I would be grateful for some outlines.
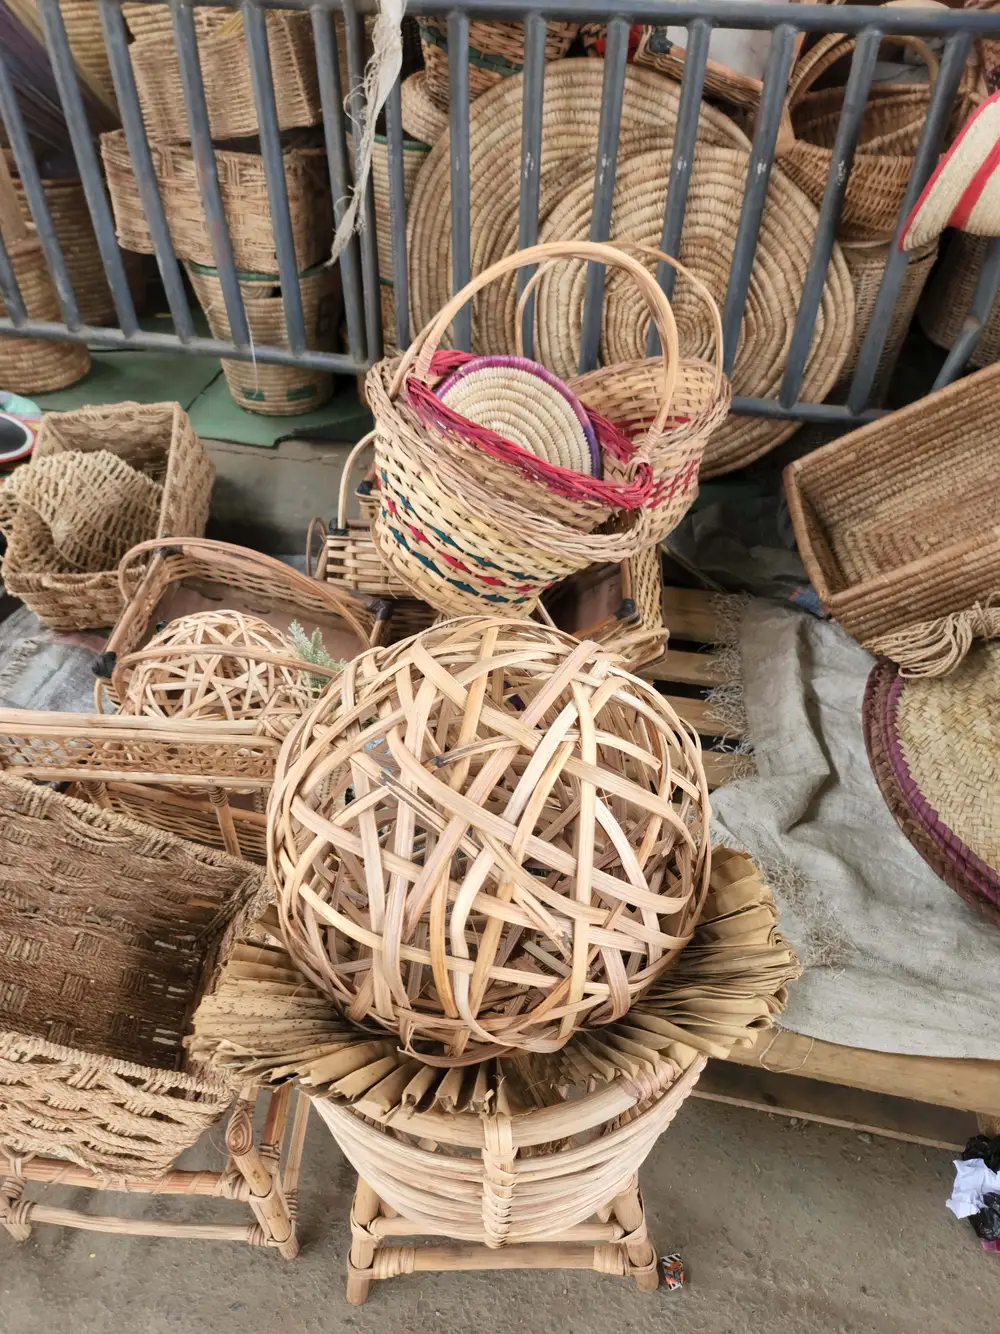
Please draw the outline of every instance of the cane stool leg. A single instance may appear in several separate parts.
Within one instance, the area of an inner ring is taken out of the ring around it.
[[[656,1291],[659,1284],[659,1276],[656,1253],[647,1235],[644,1208],[638,1186],[637,1178],[633,1176],[625,1190],[614,1199],[612,1209],[614,1216],[626,1231],[626,1236],[622,1243],[626,1250],[632,1275],[641,1291]]]
[[[377,1244],[377,1240],[370,1230],[371,1225],[380,1214],[381,1204],[375,1190],[359,1177],[351,1212],[352,1241],[349,1258],[346,1295],[349,1304],[360,1305],[367,1301],[370,1290],[370,1279],[362,1276],[364,1271],[371,1272]]]
[[[256,1094],[242,1097],[234,1109],[226,1133],[227,1148],[234,1163],[250,1188],[249,1203],[265,1236],[267,1244],[275,1246],[284,1259],[294,1259],[298,1253],[298,1244],[292,1219],[277,1171],[275,1144],[281,1144],[291,1088],[286,1087],[276,1091],[272,1096],[264,1133],[264,1144],[268,1150],[266,1154],[255,1145],[253,1134],[253,1113]]]
[[[22,1202],[22,1195],[26,1183],[19,1175],[0,1179],[0,1223],[16,1242],[26,1242],[31,1234],[31,1226],[27,1219],[31,1206]]]

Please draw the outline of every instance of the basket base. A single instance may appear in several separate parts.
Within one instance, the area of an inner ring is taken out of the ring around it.
[[[359,1177],[351,1212],[352,1243],[348,1261],[347,1302],[358,1306],[368,1300],[371,1282],[419,1272],[437,1271],[446,1272],[524,1269],[578,1269],[634,1279],[640,1291],[652,1292],[658,1288],[659,1274],[656,1252],[647,1235],[644,1208],[636,1177],[632,1177],[625,1189],[598,1212],[596,1221],[576,1225],[544,1241],[493,1248],[486,1245],[448,1240],[444,1244],[416,1246],[404,1242],[427,1235],[426,1226],[408,1221],[384,1203],[369,1184]]]

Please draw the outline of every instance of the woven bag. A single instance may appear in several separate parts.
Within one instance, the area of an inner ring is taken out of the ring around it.
[[[898,86],[872,90],[862,118],[857,147],[838,226],[838,239],[860,241],[890,241],[913,167],[914,155],[921,135],[938,66],[937,58],[922,40],[914,37],[893,38],[925,59],[931,77],[928,87]],[[783,120],[776,147],[776,161],[817,207],[821,205],[833,157],[833,148],[845,91],[841,87],[810,94],[812,85],[831,65],[855,49],[857,38],[831,32],[820,39],[797,64],[791,76]]]
[[[907,675],[945,675],[956,667],[976,639],[1000,634],[1000,490],[996,482],[996,441],[1000,425],[1000,368],[994,365],[797,459],[785,471],[785,488],[798,546],[808,575],[831,615],[861,644],[899,664]]]
[[[647,434],[660,434],[668,418],[677,374],[677,336],[670,305],[653,277],[637,260],[602,242],[552,243],[522,251],[497,262],[456,294],[398,362],[382,362],[370,372],[365,386],[376,424],[375,449],[381,506],[372,531],[381,554],[417,596],[444,611],[480,610],[484,603],[525,615],[546,586],[593,562],[624,559],[648,544],[641,511],[649,496],[653,476],[640,446],[633,450],[617,431],[611,437],[623,443],[622,465],[631,464],[632,475],[625,483],[600,481],[548,465],[513,445],[503,450],[476,447],[462,433],[430,425],[413,410],[405,391],[411,370],[415,382],[426,384],[437,345],[457,313],[474,294],[499,277],[527,264],[564,258],[591,259],[630,273],[658,331],[662,348],[663,389],[660,406]],[[609,531],[593,531],[612,520]]]

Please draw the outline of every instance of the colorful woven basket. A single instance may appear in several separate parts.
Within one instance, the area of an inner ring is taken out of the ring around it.
[[[652,439],[662,431],[668,418],[677,374],[677,336],[670,305],[652,275],[638,260],[604,243],[545,244],[507,257],[476,277],[450,301],[398,362],[381,362],[369,373],[366,389],[376,423],[376,462],[382,504],[372,532],[382,555],[416,594],[446,612],[481,608],[484,602],[524,615],[544,588],[593,562],[624,559],[648,544],[642,511],[652,498],[654,477],[642,449],[594,413],[590,415],[606,461],[614,462],[614,480],[590,477],[550,464],[494,433],[481,433],[475,443],[443,416],[447,405],[427,409],[432,379],[461,363],[467,354],[440,353],[437,346],[457,313],[472,296],[498,277],[528,264],[565,258],[592,259],[629,272],[657,328],[663,349],[661,403],[647,434]]]

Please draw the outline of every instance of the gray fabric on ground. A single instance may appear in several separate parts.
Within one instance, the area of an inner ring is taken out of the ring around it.
[[[1000,931],[986,923],[934,874],[900,832],[877,787],[865,752],[861,703],[873,659],[836,625],[765,601],[749,604],[740,629],[740,651],[747,722],[759,776],[734,782],[712,794],[717,835],[722,841],[748,851],[768,875],[781,911],[781,927],[798,951],[807,971],[793,989],[782,1026],[834,1043],[915,1055],[991,1059],[1000,1057]]]
[[[102,643],[100,636],[64,636],[52,634],[28,608],[21,607],[0,623],[0,707],[89,713],[94,711],[94,658]]]

